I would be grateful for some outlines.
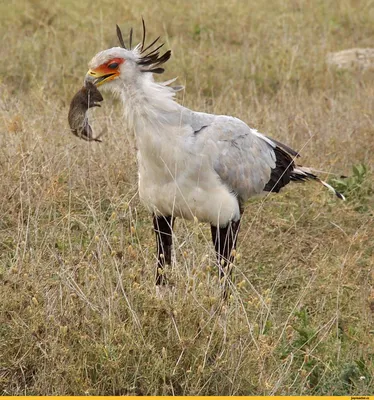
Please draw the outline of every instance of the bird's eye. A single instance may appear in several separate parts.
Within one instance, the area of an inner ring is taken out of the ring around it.
[[[111,63],[108,65],[108,68],[112,69],[116,69],[117,68],[119,64],[115,62]]]

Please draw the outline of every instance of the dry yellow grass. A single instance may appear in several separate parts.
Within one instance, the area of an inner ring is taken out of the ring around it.
[[[372,167],[374,159],[373,123],[374,71],[337,71],[324,64],[327,53],[348,48],[373,46],[374,14],[372,1],[212,1],[139,1],[27,1],[0,2],[0,32],[2,39],[0,73],[0,206],[1,210],[0,229],[0,387],[2,394],[101,394],[237,394],[369,394],[374,392],[373,296],[374,270]],[[231,299],[226,305],[221,303],[208,227],[178,220],[174,261],[168,272],[175,286],[158,299],[154,287],[154,240],[150,218],[138,202],[134,138],[122,128],[120,106],[107,97],[102,108],[95,113],[95,132],[107,129],[103,144],[81,142],[70,134],[67,125],[68,103],[83,81],[89,59],[98,51],[116,44],[115,23],[119,23],[124,31],[132,25],[140,38],[140,15],[144,15],[150,36],[162,35],[173,54],[164,78],[179,76],[179,82],[187,86],[179,101],[196,110],[236,115],[271,136],[301,150],[304,164],[324,171],[351,174],[352,165],[363,163],[370,169],[346,203],[339,202],[317,185],[291,186],[278,195],[248,203],[241,233]]]

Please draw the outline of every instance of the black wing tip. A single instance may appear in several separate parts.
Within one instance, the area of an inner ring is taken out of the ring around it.
[[[275,166],[271,171],[270,179],[264,187],[264,191],[270,192],[274,192],[278,193],[282,187],[286,186],[291,180],[294,180],[294,175],[293,171],[295,167],[295,164],[291,155],[280,147],[278,146],[273,149],[274,153],[276,159]]]

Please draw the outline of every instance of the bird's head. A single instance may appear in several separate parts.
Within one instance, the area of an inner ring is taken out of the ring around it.
[[[146,35],[146,30],[144,20],[142,20],[143,28],[143,37],[142,42],[132,49],[132,29],[130,30],[129,45],[127,48],[124,42],[120,28],[117,25],[117,34],[121,47],[115,47],[102,51],[95,55],[89,63],[89,70],[86,75],[86,81],[90,81],[104,90],[110,90],[114,91],[123,89],[128,84],[135,81],[138,77],[145,73],[163,73],[164,69],[160,67],[163,64],[170,58],[171,54],[170,50],[161,55],[159,51],[163,45],[162,44],[154,48],[154,45],[158,42],[159,37],[147,46],[145,45]]]

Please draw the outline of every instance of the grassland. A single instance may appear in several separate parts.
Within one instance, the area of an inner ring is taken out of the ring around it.
[[[372,0],[312,1],[180,1],[30,1],[0,2],[0,34],[2,38],[0,73],[0,393],[16,395],[91,394],[283,395],[374,394],[374,252],[373,196],[374,129],[374,71],[337,71],[324,64],[327,52],[374,45],[374,8]],[[321,175],[328,180],[330,173],[353,175],[345,188],[350,200],[341,203],[317,185],[293,185],[280,194],[249,202],[244,216],[230,302],[222,305],[208,226],[177,221],[173,266],[168,271],[174,286],[157,298],[154,283],[155,255],[151,219],[138,201],[134,137],[123,129],[119,104],[107,97],[101,110],[95,111],[95,132],[105,131],[103,144],[81,142],[70,134],[66,123],[69,101],[82,84],[89,59],[98,51],[116,44],[115,23],[119,23],[125,32],[132,25],[140,41],[140,15],[147,21],[150,38],[162,35],[173,54],[164,78],[177,77],[187,88],[178,100],[196,110],[234,115],[271,136],[303,152],[302,163],[326,172]],[[352,165],[365,164],[367,172],[352,172]]]

